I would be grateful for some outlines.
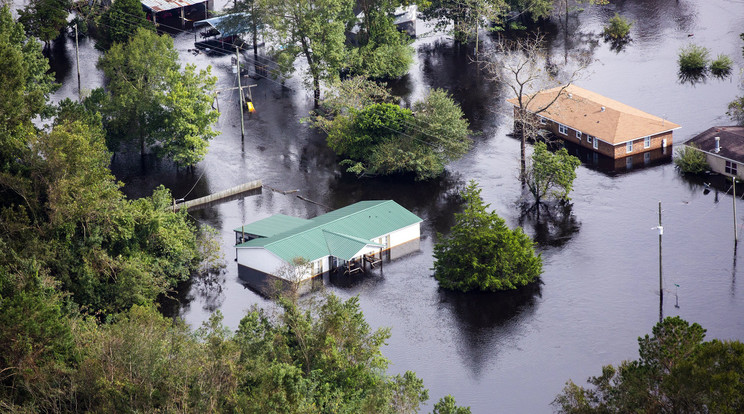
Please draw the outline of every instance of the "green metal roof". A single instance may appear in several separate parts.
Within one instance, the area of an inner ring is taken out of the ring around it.
[[[252,240],[241,244],[236,247],[264,247],[286,261],[299,257],[312,261],[330,254],[348,260],[366,245],[374,245],[370,240],[422,221],[419,217],[391,200],[372,200],[359,202],[305,221],[305,224],[271,236]]]
[[[262,237],[269,237],[292,230],[308,223],[309,220],[281,214],[277,214],[242,226],[233,230],[237,233],[244,232],[248,234],[256,235]]]

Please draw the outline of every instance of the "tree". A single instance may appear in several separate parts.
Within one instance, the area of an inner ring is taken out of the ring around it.
[[[139,141],[141,154],[145,154],[146,144],[155,147],[156,154],[170,158],[179,166],[190,166],[201,160],[206,153],[207,143],[217,133],[210,128],[219,115],[211,107],[211,91],[216,81],[209,69],[197,72],[190,64],[181,73],[177,53],[169,36],[160,36],[146,29],[138,28],[135,35],[125,44],[116,43],[99,60],[98,64],[109,81],[107,86],[108,96],[101,104],[107,135],[107,143],[113,151],[123,143],[133,138]]]
[[[524,21],[526,16],[533,22],[537,22],[538,20],[547,18],[551,15],[554,6],[552,1],[548,0],[506,0],[506,3],[511,13],[516,13],[516,17],[510,17],[510,21],[517,19]]]
[[[70,0],[31,0],[28,6],[19,12],[19,22],[23,24],[29,36],[33,36],[39,38],[48,47],[50,41],[56,39],[67,26],[67,18],[71,5]]]
[[[414,172],[417,179],[428,179],[440,174],[448,162],[459,158],[467,152],[470,143],[468,123],[459,107],[445,91],[433,90],[423,101],[415,103],[413,111],[385,101],[389,98],[387,93],[354,79],[353,84],[343,86],[344,90],[329,100],[327,111],[316,113],[312,119],[313,125],[326,131],[328,145],[336,154],[346,158],[340,164],[348,166],[346,171],[358,174],[379,175]],[[367,97],[355,98],[348,93],[353,90],[368,93]]]
[[[685,145],[677,149],[674,161],[676,167],[684,173],[697,174],[704,172],[709,168],[707,162],[706,155],[698,149],[696,145],[694,144]]]
[[[355,75],[362,75],[377,79],[386,78],[399,78],[407,73],[412,62],[414,51],[410,44],[410,39],[407,34],[398,31],[391,16],[396,7],[406,4],[398,0],[366,0],[359,3],[360,8],[363,15],[359,31],[356,37],[358,47],[351,47],[349,51],[349,71]]]
[[[450,394],[440,399],[434,406],[432,414],[471,414],[471,411],[469,407],[460,407],[456,405],[455,399]]]
[[[639,360],[622,362],[617,368],[610,365],[603,367],[601,376],[588,379],[594,388],[585,389],[569,381],[563,391],[552,404],[562,413],[652,412],[664,413],[685,412],[701,412],[734,413],[744,409],[744,380],[744,344],[738,341],[717,341],[704,342],[705,330],[696,323],[690,324],[678,317],[668,317],[654,327],[652,334],[639,339]]]
[[[739,125],[744,125],[744,96],[742,96],[729,103],[727,112],[726,113],[732,121],[736,122]]]
[[[14,20],[7,5],[0,7],[0,80],[3,86],[3,97],[0,101],[0,171],[6,171],[18,167],[17,160],[27,148],[28,141],[35,131],[32,121],[38,115],[45,117],[50,114],[47,98],[59,86],[54,83],[54,76],[49,71],[48,61],[42,54],[40,45],[35,39],[30,39],[25,35],[23,25]]]
[[[568,201],[568,195],[571,191],[573,182],[576,177],[575,169],[582,164],[578,158],[569,154],[564,147],[554,153],[550,152],[544,142],[537,142],[534,146],[534,150],[526,172],[525,182],[534,200],[534,206],[539,209],[541,203],[550,198],[560,201]]]
[[[155,32],[155,26],[151,21],[147,20],[146,15],[139,0],[116,0],[112,4],[100,17],[99,36],[96,47],[103,50],[109,50],[114,43],[127,43],[135,34],[139,28],[150,31]]]
[[[437,22],[435,27],[440,30],[451,27],[452,34],[457,42],[464,43],[475,39],[475,55],[478,56],[479,42],[479,33],[482,28],[488,28],[491,23],[498,21],[505,11],[507,6],[504,0],[432,0],[422,11],[425,19]]]
[[[528,140],[536,139],[540,127],[537,116],[551,107],[568,86],[577,79],[588,63],[580,59],[572,59],[572,64],[564,65],[561,73],[550,63],[550,59],[543,47],[544,36],[539,34],[511,41],[503,38],[493,44],[493,49],[485,59],[479,60],[488,74],[489,79],[507,88],[518,103],[514,111],[514,122],[520,136],[521,174],[522,181],[526,172],[526,144]],[[558,87],[555,98],[542,105],[538,105],[533,101],[540,91]]]
[[[274,55],[279,64],[279,69],[286,74],[294,71],[294,61],[301,56],[307,60],[306,84],[313,88],[315,105],[319,105],[320,95],[320,86],[322,81],[331,81],[337,78],[344,64],[346,51],[345,42],[345,26],[353,17],[353,2],[349,0],[321,0],[317,1],[301,0],[271,0],[270,9],[270,23],[274,31]]]
[[[512,290],[533,282],[538,278],[542,271],[542,263],[541,256],[535,254],[533,241],[519,228],[512,230],[507,227],[503,219],[494,212],[487,212],[489,205],[483,203],[477,183],[472,181],[461,194],[465,202],[464,212],[455,214],[455,223],[448,237],[437,236],[441,240],[434,246],[434,277],[438,280],[441,287],[465,292],[473,290],[489,291]]]
[[[241,387],[247,395],[245,409],[249,412],[378,412],[382,413],[414,412],[428,397],[421,381],[412,373],[391,377],[384,373],[388,363],[379,349],[389,336],[389,329],[372,330],[363,317],[356,297],[343,301],[333,295],[327,295],[318,302],[310,301],[304,309],[290,300],[279,300],[283,313],[273,318],[255,307],[241,321],[235,340],[239,344],[241,364],[246,368]]]

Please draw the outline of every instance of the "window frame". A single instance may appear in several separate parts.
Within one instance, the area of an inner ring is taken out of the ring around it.
[[[576,138],[580,140],[582,139],[582,132],[577,130],[576,133]]]
[[[539,116],[539,120],[541,125],[547,125],[547,119],[545,117],[541,116]]]
[[[626,153],[632,153],[633,151],[633,141],[628,141],[626,144]]]
[[[738,174],[738,164],[739,163],[726,160],[725,163],[725,173],[733,176],[737,176]]]
[[[646,149],[651,147],[651,138],[650,136],[646,136],[645,138],[644,136],[644,149]]]
[[[592,145],[594,149],[598,149],[598,139],[595,135],[593,138]]]
[[[567,135],[568,129],[569,128],[565,125],[560,123],[558,125],[558,131],[560,134]]]

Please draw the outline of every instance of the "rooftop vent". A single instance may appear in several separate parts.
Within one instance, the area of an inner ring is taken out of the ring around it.
[[[720,137],[716,136],[715,139],[715,152],[718,153],[720,152]]]
[[[569,99],[573,98],[572,97],[572,93],[569,93],[568,96]]]
[[[604,112],[606,108],[603,106],[601,108],[601,112]]]

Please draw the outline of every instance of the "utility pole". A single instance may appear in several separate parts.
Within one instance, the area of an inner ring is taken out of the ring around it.
[[[243,107],[243,93],[241,85],[241,70],[240,59],[239,48],[240,47],[236,46],[237,69],[238,89],[240,98],[239,100],[240,104],[241,126],[241,140],[244,140],[245,128],[244,130]]]
[[[663,313],[662,309],[663,305],[663,290],[662,267],[662,238],[663,234],[662,217],[662,212],[661,201],[659,201],[658,208],[659,222],[658,226],[659,234],[659,276],[660,298],[660,304],[659,321],[661,324],[663,317]]]
[[[76,60],[77,72],[78,88],[79,102],[83,101],[82,100],[81,80],[79,64],[79,55],[78,32],[78,28],[77,24],[74,25],[75,33],[75,42]]]
[[[732,179],[733,185],[733,198],[732,196],[733,204],[733,216],[734,230],[735,246],[737,245],[738,241],[738,235],[736,209],[736,182],[737,178],[735,175]]]

